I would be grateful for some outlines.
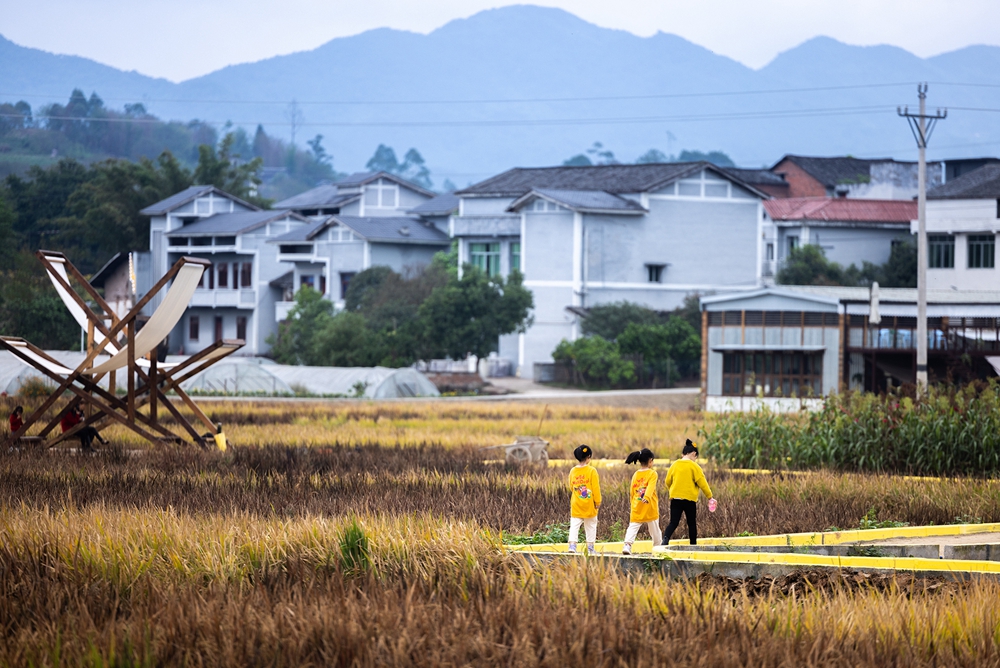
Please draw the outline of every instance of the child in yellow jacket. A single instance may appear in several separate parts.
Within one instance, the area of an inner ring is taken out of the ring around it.
[[[682,513],[686,515],[690,544],[697,545],[696,507],[700,489],[711,502],[714,497],[701,468],[696,462],[698,450],[696,445],[688,438],[682,452],[682,458],[673,463],[668,470],[665,481],[669,491],[670,503],[670,522],[665,533],[663,544],[667,545],[678,525]]]
[[[624,462],[628,465],[638,462],[641,467],[633,476],[630,485],[630,523],[624,538],[623,554],[627,555],[631,554],[631,549],[640,528],[644,523],[647,527],[654,545],[660,544],[661,534],[659,526],[659,512],[657,491],[658,473],[652,468],[654,455],[649,449],[645,449],[630,453]]]
[[[571,517],[568,542],[570,553],[575,553],[579,536],[580,526],[584,528],[588,553],[594,556],[598,518],[598,511],[602,501],[598,472],[590,463],[593,454],[590,446],[582,445],[575,449],[574,455],[579,463],[570,470],[569,477],[569,485],[572,491],[571,504]]]

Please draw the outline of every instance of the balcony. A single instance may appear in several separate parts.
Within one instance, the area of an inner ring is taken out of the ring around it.
[[[254,309],[257,301],[255,289],[236,289],[219,288],[217,289],[196,289],[189,305],[190,307],[211,308],[235,308]]]
[[[294,307],[296,303],[295,301],[279,301],[275,303],[275,321],[279,323],[288,319],[288,312]]]

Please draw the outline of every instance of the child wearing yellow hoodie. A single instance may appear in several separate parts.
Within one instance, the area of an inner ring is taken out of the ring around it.
[[[570,553],[575,553],[579,536],[580,526],[584,528],[588,553],[594,556],[598,518],[598,511],[602,501],[598,472],[590,463],[593,453],[589,446],[581,445],[575,449],[574,455],[579,463],[570,470],[569,477],[569,485],[572,491],[571,504],[571,517],[568,541]]]
[[[638,462],[641,467],[633,476],[630,485],[630,522],[624,538],[623,554],[627,555],[631,554],[632,545],[642,525],[646,525],[654,545],[660,544],[661,536],[657,489],[658,473],[652,468],[654,455],[648,448],[630,453],[624,462],[628,465]]]
[[[713,496],[702,469],[696,462],[698,450],[696,445],[688,438],[682,452],[682,458],[673,463],[668,470],[665,481],[669,491],[670,503],[670,521],[664,536],[663,545],[667,545],[680,522],[681,514],[686,515],[690,544],[697,545],[696,507],[700,489],[711,502]]]

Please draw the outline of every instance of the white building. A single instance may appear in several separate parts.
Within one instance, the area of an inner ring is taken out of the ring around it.
[[[1000,164],[988,164],[928,192],[927,211],[928,257],[928,287],[932,289],[975,290],[994,290],[1000,286],[1000,274],[996,262],[996,238],[1000,230]],[[911,230],[916,233],[917,221],[912,221]]]

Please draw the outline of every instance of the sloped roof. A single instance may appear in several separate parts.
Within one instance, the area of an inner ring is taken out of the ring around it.
[[[793,221],[797,220],[808,221],[890,223],[908,226],[917,216],[917,204],[911,200],[877,200],[815,197],[817,198],[790,198],[765,200],[763,205],[769,216],[775,220]]]
[[[300,221],[307,220],[293,212],[278,210],[257,211],[219,214],[211,216],[169,232],[167,236],[204,236],[216,234],[237,234],[249,231],[275,220],[291,217]]]
[[[89,279],[90,284],[95,287],[103,287],[108,278],[124,263],[128,261],[129,253],[125,252],[118,252],[111,258]]]
[[[277,209],[288,209],[292,210],[322,208],[334,208],[359,198],[361,194],[339,194],[336,185],[327,184],[316,187],[281,201],[274,204],[272,208]]]
[[[165,214],[198,198],[211,192],[234,201],[255,211],[260,211],[258,207],[210,185],[199,185],[189,187],[167,198],[140,210],[141,215],[155,216]]]
[[[302,226],[283,234],[268,240],[269,243],[309,242],[318,234],[328,226],[329,222],[329,218],[306,225]]]
[[[444,193],[424,202],[408,211],[412,214],[429,216],[440,215],[447,215],[456,211],[459,206],[459,198],[453,193]]]
[[[967,173],[931,190],[927,194],[928,199],[1000,199],[1000,164],[988,164]]]
[[[534,189],[603,191],[607,193],[616,194],[648,192],[703,169],[708,169],[737,182],[761,197],[767,196],[739,178],[705,161],[681,163],[658,163],[627,165],[567,166],[537,168],[515,168],[456,192],[460,196],[502,196],[519,197]]]
[[[765,169],[753,169],[726,167],[721,167],[722,171],[726,172],[739,180],[752,185],[777,186],[789,186],[788,182],[780,175]]]
[[[818,157],[786,155],[770,169],[774,170],[782,161],[789,160],[795,164],[826,187],[831,188],[843,183],[857,183],[861,179],[866,179],[870,177],[870,167],[874,163],[897,162],[889,158],[863,159],[846,156],[842,157]]]
[[[333,186],[360,186],[368,183],[378,178],[385,178],[396,182],[410,189],[428,196],[429,197],[434,197],[435,193],[420,186],[398,175],[383,171],[375,172],[361,172],[352,174],[335,182]]]
[[[821,286],[778,285],[749,292],[737,292],[701,297],[701,304],[712,304],[758,297],[769,294],[784,295],[810,296],[825,300],[833,300],[843,302],[871,302],[871,291],[868,287]],[[1000,303],[1000,290],[962,290],[927,289],[927,299],[929,304],[972,304],[996,306]],[[917,303],[917,288],[891,288],[879,287],[879,300],[883,303]]]
[[[574,211],[598,213],[603,212],[629,214],[641,214],[646,212],[645,208],[633,201],[604,191],[586,190],[564,190],[536,188],[516,200],[508,207],[508,211],[514,211],[533,198],[537,196],[550,200]]]
[[[425,244],[446,246],[450,244],[450,239],[448,235],[416,218],[396,216],[392,217],[367,217],[341,216],[337,215],[330,219],[341,223],[353,230],[366,240],[386,243]]]

